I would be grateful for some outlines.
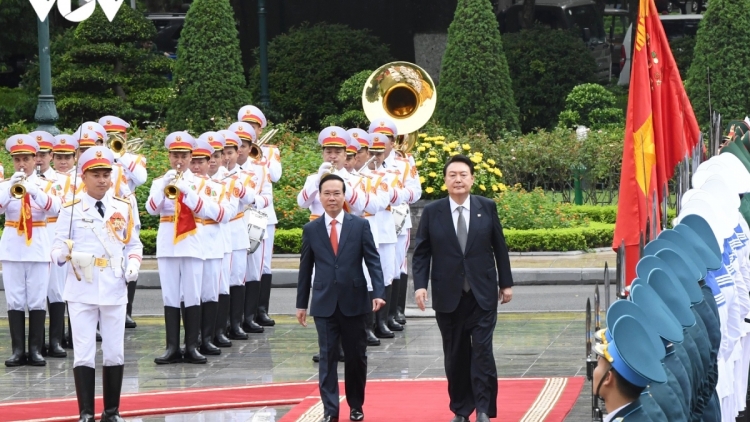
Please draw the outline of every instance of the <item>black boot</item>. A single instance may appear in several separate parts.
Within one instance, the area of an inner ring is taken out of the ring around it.
[[[124,365],[118,365],[116,366],[104,366],[102,370],[102,378],[103,396],[104,412],[102,413],[101,422],[124,422],[124,419],[120,417],[119,412],[120,399],[124,370]]]
[[[399,290],[398,295],[397,307],[395,321],[402,325],[406,325],[405,308],[406,296],[408,289],[408,275],[402,272],[400,282],[398,286]]]
[[[381,344],[379,339],[375,335],[373,331],[373,327],[375,326],[375,313],[370,310],[366,316],[366,338],[367,346],[378,346]],[[370,302],[371,304],[373,297],[372,292],[369,292]]]
[[[10,358],[4,362],[6,367],[14,367],[21,366],[26,364],[25,344],[25,311],[9,310],[8,312],[8,318],[12,347],[12,354]]]
[[[388,301],[390,296],[389,293],[390,285],[386,289],[385,295],[386,305],[380,308],[375,314],[376,321],[374,331],[375,336],[379,338],[394,338],[395,336],[393,332],[389,329],[387,324],[388,314]]]
[[[100,332],[100,325],[101,324],[97,323],[96,334],[96,342],[102,342],[102,338]]]
[[[67,357],[67,352],[61,347],[62,339],[64,334],[65,316],[65,302],[53,302],[48,304],[50,322],[49,325],[49,339],[48,356],[56,358],[63,358]]]
[[[46,361],[41,355],[44,338],[44,330],[46,311],[44,310],[33,310],[29,312],[29,327],[28,350],[28,365],[35,366],[46,366]]]
[[[242,329],[247,333],[264,333],[264,328],[256,323],[255,320],[256,314],[258,310],[258,305],[261,283],[258,281],[254,281],[250,282],[246,282],[245,285],[244,318]]]
[[[225,335],[227,324],[226,322],[229,316],[230,302],[230,295],[220,294],[217,309],[217,313],[215,327],[214,345],[221,348],[224,347],[231,347],[232,345],[231,341]]]
[[[259,301],[258,308],[255,320],[259,326],[275,326],[275,321],[269,317],[268,313],[269,311],[271,287],[272,285],[272,274],[261,274],[260,286]]]
[[[166,335],[166,350],[164,354],[154,360],[156,364],[169,364],[182,362],[182,357],[179,346],[180,332],[180,308],[165,306],[164,308]]]
[[[392,331],[403,331],[404,329],[402,325],[395,321],[396,316],[397,308],[399,286],[400,282],[400,278],[393,280],[393,285],[386,287],[386,306],[388,310],[387,314],[388,316],[387,322],[388,328]]]
[[[244,286],[230,286],[230,326],[227,332],[227,338],[235,340],[247,340],[248,338],[247,334],[242,327],[245,298],[245,291],[246,287]]]
[[[73,370],[75,386],[80,417],[78,422],[94,422],[95,384],[95,369],[87,366],[76,366]]]
[[[132,318],[132,309],[134,298],[135,293],[137,285],[137,280],[135,281],[127,283],[128,301],[126,309],[126,313],[125,328],[136,328],[137,324]]]
[[[200,348],[200,352],[204,355],[221,355],[221,350],[213,344],[216,321],[216,317],[218,309],[218,302],[203,302],[201,305],[201,330],[202,342]]]
[[[184,325],[185,323],[185,350],[184,361],[188,363],[201,364],[205,364],[208,360],[198,350],[198,340],[201,320],[200,313],[202,308],[198,305],[194,306],[189,306],[185,308]]]
[[[68,313],[68,318],[67,316],[68,325],[68,329],[64,337],[64,342],[63,347],[67,349],[71,349],[72,350],[74,348],[74,344],[72,338],[72,325],[70,321],[69,312]]]

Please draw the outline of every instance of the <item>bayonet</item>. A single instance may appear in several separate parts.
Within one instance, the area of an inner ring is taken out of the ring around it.
[[[594,296],[594,332],[598,332],[601,327],[600,320],[600,297],[598,283],[597,281],[595,285]]]
[[[605,312],[609,309],[610,305],[610,274],[607,261],[605,262],[604,273],[604,292],[605,308]]]
[[[593,334],[591,330],[592,319],[591,316],[591,306],[590,299],[587,299],[586,306],[586,319],[585,326],[586,352],[586,356],[587,360],[592,359],[592,344]],[[589,371],[587,367],[587,379],[592,380],[593,375],[592,371]]]

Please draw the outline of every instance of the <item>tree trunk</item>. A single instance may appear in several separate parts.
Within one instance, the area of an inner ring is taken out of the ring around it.
[[[524,29],[529,29],[534,26],[534,21],[535,15],[534,17],[535,7],[535,0],[523,0],[523,14],[522,25]]]

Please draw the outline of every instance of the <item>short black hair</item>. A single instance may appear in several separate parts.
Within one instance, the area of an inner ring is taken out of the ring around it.
[[[458,162],[468,165],[471,175],[474,175],[474,165],[472,161],[466,156],[461,154],[456,154],[458,155],[451,156],[446,162],[444,166],[443,173],[444,178],[447,173],[447,169],[450,164]]]
[[[330,173],[321,177],[319,184],[319,192],[322,188],[322,185],[326,182],[332,180],[337,180],[341,182],[343,187],[343,193],[347,192],[346,191],[346,184],[343,178],[337,175],[337,174]]]
[[[611,371],[616,381],[616,387],[623,397],[629,400],[634,401],[639,398],[641,394],[645,389],[645,387],[639,387],[635,385],[628,381],[613,368],[612,367]]]

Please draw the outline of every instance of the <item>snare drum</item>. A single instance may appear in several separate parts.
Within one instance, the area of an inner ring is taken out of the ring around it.
[[[251,254],[255,252],[261,244],[266,234],[266,231],[268,218],[266,214],[255,209],[249,208],[244,211],[243,220],[247,226],[247,230],[250,246],[247,250],[248,254]]]

